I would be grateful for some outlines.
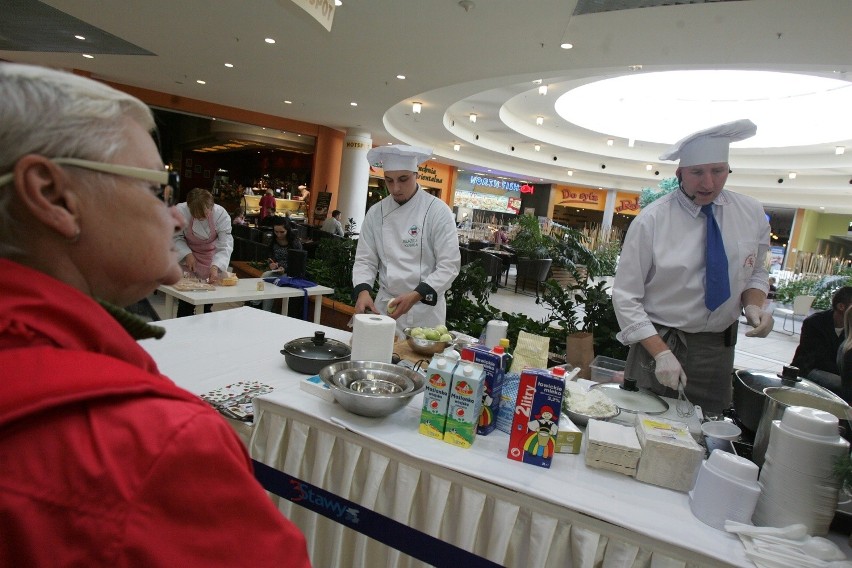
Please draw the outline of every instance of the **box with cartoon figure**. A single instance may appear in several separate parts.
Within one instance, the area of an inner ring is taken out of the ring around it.
[[[485,375],[482,365],[462,361],[457,365],[453,374],[453,382],[451,388],[444,435],[444,441],[456,446],[468,448],[472,445],[477,431],[485,380]]]
[[[456,365],[456,361],[451,361],[440,355],[435,355],[427,368],[426,377],[426,386],[424,392],[424,398],[419,427],[419,433],[437,439],[443,439],[453,370]]]
[[[554,451],[564,390],[564,380],[545,370],[525,369],[521,374],[514,414],[507,458],[539,466],[549,468]]]
[[[490,349],[482,345],[472,345],[463,349],[461,355],[462,360],[481,364],[485,372],[485,383],[481,411],[477,428],[477,435],[487,435],[495,429],[502,388],[506,371],[510,363],[511,358],[500,345]]]

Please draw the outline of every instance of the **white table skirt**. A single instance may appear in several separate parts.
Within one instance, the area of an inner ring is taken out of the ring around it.
[[[154,357],[163,372],[197,395],[237,380],[259,380],[276,387],[272,393],[256,399],[256,420],[250,446],[252,458],[419,530],[506,566],[630,567],[751,566],[737,537],[706,526],[691,515],[686,494],[644,484],[619,474],[586,468],[582,455],[556,454],[551,470],[508,460],[505,456],[508,437],[499,431],[478,439],[469,451],[417,434],[421,394],[407,407],[384,420],[356,416],[299,388],[301,376],[288,369],[279,351],[284,342],[324,329],[328,336],[347,341],[348,333],[247,308],[161,322],[169,330],[163,341],[147,340],[140,342]],[[304,530],[314,566],[423,566],[421,562],[286,500],[278,499],[280,510]]]

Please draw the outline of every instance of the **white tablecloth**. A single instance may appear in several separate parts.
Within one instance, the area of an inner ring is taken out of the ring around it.
[[[418,434],[420,395],[402,411],[381,420],[356,416],[299,388],[302,376],[288,369],[279,351],[285,342],[323,328],[329,337],[346,341],[349,333],[248,308],[242,308],[160,323],[169,331],[164,339],[140,342],[155,358],[164,373],[192,392],[200,394],[238,380],[259,380],[275,387],[275,391],[256,400],[256,422],[249,449],[255,459],[382,514],[506,566],[628,567],[633,566],[673,567],[722,565],[751,566],[738,539],[701,523],[690,512],[686,494],[648,485],[615,473],[586,468],[582,455],[557,454],[549,470],[506,459],[508,436],[499,431],[478,439],[468,451]],[[278,507],[304,530],[315,566],[422,566],[421,562],[281,498]],[[243,426],[244,437],[252,430]]]

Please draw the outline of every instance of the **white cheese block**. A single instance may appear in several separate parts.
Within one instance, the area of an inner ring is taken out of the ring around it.
[[[679,491],[688,491],[692,488],[699,467],[704,457],[704,450],[692,437],[687,424],[654,416],[639,414],[636,421],[635,430],[642,448],[636,478],[641,481]]]

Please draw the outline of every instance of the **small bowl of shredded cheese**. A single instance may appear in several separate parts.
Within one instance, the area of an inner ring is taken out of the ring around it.
[[[587,390],[581,385],[570,381],[566,386],[565,394],[563,400],[563,410],[576,425],[586,425],[589,419],[610,420],[619,414],[620,410],[605,393],[597,389]]]

